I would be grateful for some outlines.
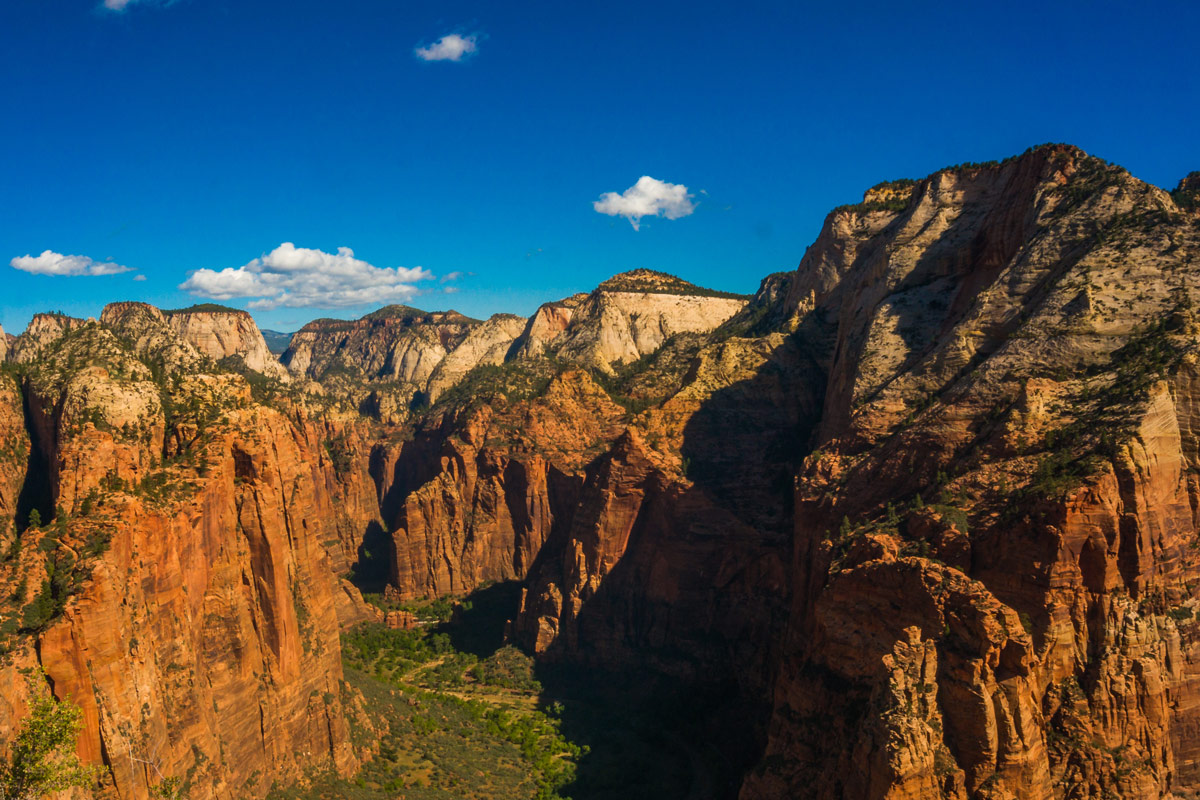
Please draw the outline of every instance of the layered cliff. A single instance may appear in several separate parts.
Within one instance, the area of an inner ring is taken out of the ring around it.
[[[693,681],[728,680],[747,700],[744,736],[765,749],[741,790],[742,797],[1103,797],[1157,797],[1195,788],[1192,620],[1197,606],[1191,400],[1198,227],[1191,206],[1073,148],[1051,145],[999,164],[970,165],[872,188],[861,203],[835,210],[796,272],[771,277],[718,328],[665,336],[641,351],[635,330],[601,309],[609,289],[541,307],[508,362],[438,408],[396,465],[391,578],[403,596],[465,591],[487,580],[524,578],[525,594],[513,635],[544,658],[653,666]],[[589,421],[568,435],[546,420]],[[755,697],[771,697],[762,717]],[[604,318],[605,336],[587,326]]]
[[[766,756],[747,780],[742,797],[1153,797],[1195,790],[1194,646],[1196,500],[1190,432],[1196,329],[1189,306],[1200,276],[1190,267],[1200,250],[1198,226],[1167,194],[1070,147],[1045,147],[998,165],[970,165],[898,187],[890,197],[835,211],[793,278],[785,309],[796,335],[815,346],[828,384],[811,451],[797,477],[792,569],[793,597]]]
[[[294,335],[281,360],[293,374],[322,378],[333,372],[350,372],[368,379],[383,379],[421,384],[425,382],[449,351],[457,347],[480,322],[454,312],[427,312],[405,306],[388,306],[355,321],[323,319],[309,323]]]
[[[84,324],[85,321],[59,313],[40,313],[34,315],[24,332],[12,343],[8,356],[9,360],[19,363],[27,363],[36,359],[46,352],[47,345],[56,341],[64,334]]]
[[[98,321],[59,327],[54,339],[46,324],[37,325],[39,356],[0,384],[0,424],[7,450],[0,472],[0,511],[22,531],[15,541],[6,533],[0,580],[15,603],[4,610],[0,730],[11,731],[24,706],[18,669],[40,664],[54,692],[83,708],[85,724],[79,754],[104,768],[100,793],[144,799],[164,775],[180,778],[191,797],[261,797],[275,780],[296,780],[312,767],[348,771],[355,765],[342,708],[338,610],[348,602],[337,576],[346,567],[340,540],[362,541],[362,528],[379,514],[366,470],[335,464],[328,441],[353,450],[359,430],[332,414],[313,415],[301,397],[254,398],[240,374],[219,371],[175,332],[161,311],[141,304],[113,304]]]
[[[199,352],[217,362],[230,357],[240,358],[248,369],[281,380],[290,380],[290,373],[269,350],[263,335],[250,315],[244,311],[218,306],[201,305],[166,312],[165,317],[169,326]]]
[[[704,289],[670,275],[643,269],[620,274],[604,282],[593,292],[542,306],[530,320],[517,346],[520,355],[527,358],[548,355],[608,372],[616,365],[632,362],[655,351],[670,338],[678,334],[710,331],[722,324],[745,306],[748,298]]]

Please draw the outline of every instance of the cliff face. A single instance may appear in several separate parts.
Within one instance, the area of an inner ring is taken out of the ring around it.
[[[833,213],[792,281],[786,309],[798,334],[819,345],[828,385],[814,446],[796,480],[792,607],[765,759],[746,781],[742,797],[1103,797],[1155,797],[1196,787],[1191,690],[1194,668],[1195,482],[1186,476],[1194,458],[1190,443],[1195,327],[1188,309],[1198,276],[1186,267],[1197,255],[1197,229],[1166,194],[1071,148],[1044,148],[1000,165],[943,172],[908,187],[903,203],[870,202]]]
[[[610,372],[614,365],[631,362],[654,352],[669,338],[680,333],[707,332],[719,326],[746,305],[747,298],[708,292],[676,278],[647,270],[636,270],[605,281],[591,294],[543,305],[530,321],[518,345],[520,354],[526,358],[552,354],[569,361]]]
[[[26,329],[11,345],[8,358],[16,363],[27,363],[36,359],[43,353],[46,345],[55,341],[65,333],[84,324],[83,320],[60,314],[42,313],[34,315]]]
[[[158,772],[183,779],[191,797],[239,798],[264,795],[274,780],[293,781],[314,765],[345,772],[355,766],[342,711],[338,610],[353,613],[354,598],[335,576],[346,565],[341,540],[362,541],[362,527],[379,515],[367,469],[344,469],[333,461],[329,440],[356,449],[357,430],[278,397],[273,407],[255,402],[244,379],[237,374],[204,372],[202,356],[177,336],[157,309],[135,303],[107,307],[101,323],[84,323],[43,342],[43,356],[29,364],[21,386],[0,384],[0,427],[12,451],[0,466],[0,511],[24,521],[36,509],[46,526],[25,529],[0,570],[5,592],[20,597],[4,630],[0,715],[10,724],[23,706],[19,668],[40,662],[56,695],[71,698],[85,711],[79,754],[106,767],[105,781],[119,797],[147,798]]]
[[[383,379],[423,384],[450,350],[456,348],[479,323],[456,312],[426,312],[403,306],[389,306],[356,321],[318,320],[308,324],[295,334],[281,360],[293,374],[320,378],[335,370],[348,370],[370,379]]]
[[[6,360],[9,348],[8,336],[4,331],[2,327],[0,327],[0,363],[2,363]]]
[[[290,380],[290,373],[269,350],[262,334],[248,313],[236,310],[207,310],[203,306],[169,312],[165,315],[167,323],[183,340],[191,345],[200,353],[216,361],[233,356],[240,357],[247,368],[279,380]]]
[[[1190,308],[1200,233],[1186,204],[1072,148],[1046,146],[1001,164],[970,166],[873,188],[859,204],[834,211],[796,273],[765,279],[760,294],[717,327],[660,338],[643,359],[635,328],[617,321],[623,286],[543,306],[529,323],[498,383],[475,386],[483,409],[474,414],[445,414],[395,464],[393,533],[392,578],[404,596],[466,591],[486,580],[523,577],[526,589],[513,635],[545,659],[579,659],[616,666],[649,665],[694,681],[729,680],[747,700],[744,736],[766,750],[740,791],[744,798],[803,797],[1156,797],[1197,787],[1195,743],[1196,492],[1192,385],[1197,329]],[[540,354],[592,368],[591,379],[556,371],[538,372]],[[543,424],[546,419],[588,421],[573,435]],[[653,318],[663,301],[635,301]],[[754,698],[772,698],[761,718]]]

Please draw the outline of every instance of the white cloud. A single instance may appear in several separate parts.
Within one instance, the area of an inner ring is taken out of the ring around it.
[[[460,61],[465,55],[475,52],[477,48],[477,39],[476,35],[463,36],[456,34],[448,34],[427,47],[417,47],[414,51],[417,57],[425,61]]]
[[[178,287],[196,296],[220,300],[250,297],[255,299],[248,304],[250,308],[268,310],[280,307],[338,307],[407,301],[420,292],[412,283],[433,278],[432,274],[423,268],[379,268],[355,257],[351,248],[339,247],[336,253],[327,253],[318,249],[298,248],[286,241],[272,251],[238,268],[196,270]]]
[[[144,274],[138,274],[133,277],[133,280],[137,282],[146,281],[147,279]]]
[[[38,257],[27,255],[11,259],[10,266],[19,270],[35,274],[65,276],[93,276],[112,275],[130,271],[130,267],[110,262],[98,262],[86,256],[60,254],[46,249]]]
[[[462,277],[464,273],[461,271],[453,271],[445,275],[440,278],[440,283],[445,283],[454,281]]]
[[[166,5],[172,4],[175,0],[103,0],[102,5],[105,9],[116,12],[122,12],[128,7],[135,4]]]
[[[639,229],[641,218],[645,216],[662,216],[668,219],[677,219],[692,214],[695,208],[691,195],[685,185],[668,183],[643,175],[634,185],[621,194],[614,192],[606,192],[592,205],[597,212],[612,216],[621,216],[628,219],[635,230]]]

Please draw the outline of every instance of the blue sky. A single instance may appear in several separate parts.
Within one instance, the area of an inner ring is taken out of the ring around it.
[[[1125,2],[828,3],[402,2],[395,0],[132,0],[115,10],[96,0],[4,0],[0,5],[0,187],[0,325],[14,334],[40,309],[92,316],[111,300],[140,299],[170,308],[206,300],[179,289],[197,269],[196,291],[255,290],[222,302],[252,308],[262,327],[290,330],[317,316],[354,317],[417,289],[409,304],[483,316],[500,311],[528,314],[544,301],[589,289],[613,273],[639,267],[661,269],[714,288],[750,293],[769,272],[794,268],[828,212],[882,179],[923,175],[948,164],[1005,157],[1045,141],[1069,141],[1167,189],[1200,164],[1200,68],[1195,49],[1200,3],[1167,0],[1142,9]],[[643,175],[660,181],[641,202],[619,197],[603,208],[661,211],[639,223],[596,211],[601,195],[628,191]],[[116,275],[35,275],[9,265],[28,254],[27,267]],[[422,60],[416,49],[461,56],[458,60]],[[327,269],[343,270],[344,281],[319,280]],[[83,260],[37,259],[45,251]]]

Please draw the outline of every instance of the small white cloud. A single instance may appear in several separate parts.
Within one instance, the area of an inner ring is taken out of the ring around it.
[[[105,9],[116,12],[123,12],[128,7],[135,4],[158,5],[170,5],[175,0],[103,0],[102,5]]]
[[[146,281],[147,280],[146,276],[142,274],[138,274],[133,277],[133,280],[136,282]]]
[[[662,216],[668,219],[678,219],[692,214],[695,208],[692,197],[685,185],[668,183],[643,175],[636,184],[622,193],[606,192],[592,205],[597,212],[612,216],[621,216],[627,218],[635,230],[639,229],[641,218],[645,216]]]
[[[441,277],[440,280],[441,283],[445,283],[454,281],[462,277],[464,273],[461,271],[453,271]]]
[[[86,256],[60,254],[46,249],[38,257],[27,255],[11,259],[10,264],[13,268],[34,274],[64,276],[91,276],[112,275],[130,271],[130,267],[110,262],[98,262]]]
[[[268,310],[280,307],[338,307],[407,301],[420,292],[412,283],[434,278],[425,268],[379,268],[355,257],[351,248],[339,247],[336,253],[327,253],[318,249],[298,248],[286,241],[272,251],[240,267],[219,270],[200,269],[193,272],[179,288],[197,296],[221,300],[250,297],[257,298],[248,304],[250,308]]]
[[[459,287],[449,286],[451,287],[445,287],[442,291],[446,294],[453,294],[459,292]]]
[[[447,34],[428,47],[417,47],[414,51],[416,56],[425,61],[460,61],[464,56],[477,50],[477,35],[462,36],[458,34]]]

